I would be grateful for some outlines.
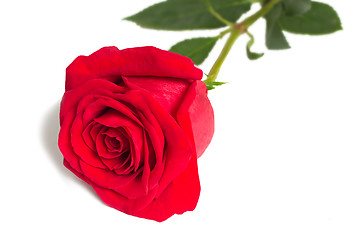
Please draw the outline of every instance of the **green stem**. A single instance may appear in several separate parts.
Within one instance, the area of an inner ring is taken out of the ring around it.
[[[215,82],[218,75],[220,71],[221,67],[232,47],[240,35],[246,33],[248,28],[256,22],[260,18],[268,13],[272,8],[276,4],[281,0],[271,0],[266,4],[258,11],[243,21],[232,26],[220,34],[222,36],[230,31],[231,33],[224,46],[220,54],[211,69],[206,80],[206,81],[211,82]]]
[[[235,28],[231,31],[231,33],[228,39],[221,52],[216,61],[212,67],[208,75],[208,77],[206,80],[206,81],[211,82],[215,82],[221,67],[232,47],[235,42],[239,36],[240,36],[241,32],[239,29]]]
[[[219,40],[220,39],[226,35],[227,34],[231,32],[232,31],[232,27],[230,27],[221,32],[220,33],[218,36]]]
[[[265,15],[273,8],[275,4],[276,4],[281,0],[271,0],[265,5],[257,12],[244,20],[242,23],[243,24],[248,28],[253,24],[259,19]]]

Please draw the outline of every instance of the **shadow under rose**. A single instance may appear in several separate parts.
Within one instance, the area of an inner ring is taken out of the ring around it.
[[[65,178],[71,179],[72,182],[79,184],[87,190],[97,199],[103,203],[100,198],[92,188],[92,187],[80,179],[78,178],[63,165],[63,157],[58,147],[58,136],[60,128],[59,119],[59,115],[60,103],[58,102],[50,109],[45,116],[41,131],[41,137],[43,146],[48,154],[49,158],[62,177]]]

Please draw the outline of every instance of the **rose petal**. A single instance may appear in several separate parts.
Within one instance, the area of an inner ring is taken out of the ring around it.
[[[150,169],[150,174],[147,181],[148,183],[148,188],[153,188],[156,184],[157,186],[161,178],[165,163],[164,164],[163,157],[164,149],[165,145],[165,141],[163,133],[161,128],[159,124],[153,115],[149,115],[146,117],[141,113],[139,113],[139,117],[144,126],[145,130],[146,130],[145,135],[145,141],[147,145],[146,147],[149,155],[148,159],[144,160],[144,169],[147,170],[148,166]],[[142,176],[145,178],[147,176],[146,174]],[[145,167],[146,163],[146,169]],[[142,180],[145,181],[145,179]]]
[[[78,177],[82,180],[86,182],[88,184],[92,184],[92,182],[87,179],[82,173],[80,169],[80,173],[79,171],[74,169],[69,163],[66,159],[64,159],[63,164],[64,166],[72,172]]]
[[[199,198],[200,192],[200,185],[198,173],[197,161],[195,154],[191,159],[191,160],[186,169],[170,184],[168,186],[157,199],[153,200],[147,207],[133,215],[144,218],[151,219],[161,222],[167,219],[175,214],[181,214],[185,212],[194,210],[197,204]]]
[[[81,161],[84,161],[93,166],[97,168],[107,169],[105,168],[107,168],[101,161],[99,157],[96,152],[92,151],[86,144],[82,136],[83,130],[84,132],[84,127],[82,122],[82,118],[81,114],[77,114],[75,118],[70,131],[71,137],[71,144],[73,147],[74,151],[79,157]]]
[[[128,118],[127,122],[131,121],[136,124],[142,127],[142,123],[138,119],[134,112],[127,106],[122,102],[113,99],[117,96],[113,94],[109,94],[109,96],[99,96],[93,95],[96,96],[96,100],[91,102],[92,103],[87,103],[86,107],[82,108],[79,105],[78,110],[84,110],[84,114],[83,119],[84,123],[87,124],[97,118],[103,115],[110,110],[116,112],[120,115],[122,115],[121,119],[125,117]],[[121,121],[116,121],[118,117],[115,117],[111,120],[115,122],[119,122]],[[85,101],[86,97],[80,102]],[[114,127],[113,125],[108,127]]]
[[[144,90],[152,96],[156,102],[157,102],[169,113],[174,116],[176,111],[179,106],[184,95],[193,80],[188,80],[173,78],[166,77],[132,76],[123,77],[125,84],[132,89],[140,89]]]
[[[97,168],[92,166],[88,164],[84,161],[80,161],[80,166],[83,174],[90,180],[96,184],[101,187],[113,189],[120,188],[120,187],[128,185],[131,181],[133,181],[140,172],[124,175],[118,175],[109,170]]]
[[[103,201],[109,206],[125,213],[132,215],[137,212],[141,210],[145,207],[153,200],[155,196],[157,191],[156,187],[149,191],[147,195],[138,198],[134,200],[129,200],[129,199],[114,191],[94,185],[93,187],[94,189]]]
[[[71,134],[70,134],[72,123],[76,115],[74,109],[73,111],[69,111],[65,118],[63,119],[63,123],[59,133],[58,146],[64,157],[64,161],[68,162],[69,165],[78,172],[82,172],[81,171],[79,163],[79,158],[74,151],[72,146],[71,143]]]
[[[106,143],[104,142],[107,140],[105,140],[107,136],[102,132],[101,134],[98,134],[96,141],[96,146],[97,152],[99,156],[105,159],[112,159],[120,156],[121,154],[121,152],[115,151],[109,151]]]
[[[88,126],[87,125],[82,133],[82,136],[86,145],[93,151],[96,152],[96,146],[95,141],[98,134],[101,130],[103,128],[107,128],[95,122],[91,122]]]
[[[116,150],[117,151],[121,152],[128,151],[130,148],[128,136],[126,135],[124,130],[122,128],[118,128],[114,129],[115,128],[110,128],[104,133],[107,137],[112,138],[116,138],[119,143],[120,144],[119,149]],[[114,147],[114,150],[115,152],[115,148]],[[110,142],[109,144],[111,144]]]
[[[197,80],[202,78],[203,74],[201,70],[195,67],[192,61],[188,58],[178,54],[158,49],[154,47],[143,47],[119,50],[115,47],[105,47],[88,56],[89,57],[80,56],[73,61],[68,67],[66,71],[66,83],[65,85],[66,91],[73,89],[81,85],[85,82],[92,79],[113,76],[145,76],[168,77]]]
[[[90,97],[93,95],[103,96],[107,96],[111,95],[115,93],[121,93],[125,92],[125,88],[103,79],[95,79],[88,81],[80,88],[77,88],[70,91],[66,91],[63,96],[61,103],[60,112],[60,125],[62,125],[62,120],[67,113],[73,108],[76,108],[80,101],[86,97]]]
[[[200,81],[195,81],[189,88],[184,99],[182,104],[179,109],[177,113],[177,119],[179,123],[186,132],[191,139],[193,135],[195,143],[197,155],[199,157],[201,156],[211,141],[214,131],[214,113],[210,102],[207,96],[207,91],[206,87],[204,83]]]
[[[123,153],[125,154],[121,156],[125,158],[124,159],[122,162],[123,163],[119,162],[113,167],[113,171],[117,174],[120,175],[124,175],[128,174],[134,170],[134,166],[133,168],[131,161],[131,156],[130,152],[128,153]]]

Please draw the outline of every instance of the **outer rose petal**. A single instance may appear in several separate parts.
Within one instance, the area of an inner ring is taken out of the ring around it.
[[[194,80],[187,80],[174,78],[156,77],[134,76],[128,77],[123,77],[124,82],[129,88],[134,89],[140,89],[144,90],[153,97],[155,101],[159,103],[167,112],[174,116],[180,104],[183,99],[185,93],[193,81]]]
[[[78,177],[84,181],[89,184],[91,184],[91,182],[84,176],[82,172],[73,168],[65,158],[63,162],[63,163],[65,167],[69,169],[72,172]]]
[[[200,185],[198,173],[197,163],[197,159],[195,155],[194,155],[185,171],[174,180],[163,192],[159,197],[151,202],[146,208],[141,211],[132,215],[138,216],[143,218],[152,219],[161,222],[167,219],[175,214],[181,214],[185,212],[194,210],[197,204],[200,193]]]
[[[154,47],[142,47],[119,50],[115,47],[104,47],[90,55],[88,57],[80,56],[73,61],[68,67],[66,71],[66,82],[65,87],[66,91],[70,90],[77,87],[88,80],[96,78],[102,78],[118,76],[144,76],[167,77],[171,77],[183,79],[201,79],[203,74],[201,70],[195,67],[191,60],[178,54],[158,49]]]
[[[124,197],[116,192],[109,189],[102,188],[95,185],[93,185],[94,190],[95,190],[102,200],[109,206],[130,215],[137,216],[136,213],[145,207],[152,201],[155,196],[157,192],[157,187],[149,191],[147,195],[138,198],[134,200],[129,200],[128,198]]]
[[[210,102],[207,96],[207,91],[206,86],[203,82],[199,81],[195,81],[189,88],[184,99],[182,104],[179,108],[177,114],[177,119],[182,128],[187,132],[190,138],[194,138],[197,153],[197,157],[200,157],[210,143],[214,133],[214,113]]]

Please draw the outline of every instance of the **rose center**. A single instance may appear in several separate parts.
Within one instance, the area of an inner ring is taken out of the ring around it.
[[[120,141],[115,137],[111,137],[107,136],[105,139],[105,143],[109,151],[113,152],[114,151],[118,151],[120,148]]]

